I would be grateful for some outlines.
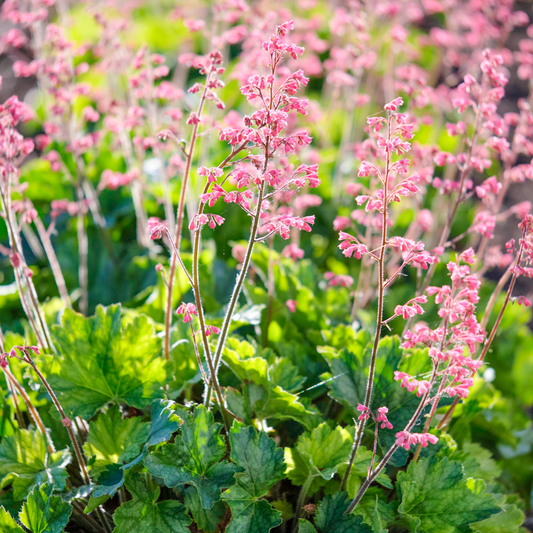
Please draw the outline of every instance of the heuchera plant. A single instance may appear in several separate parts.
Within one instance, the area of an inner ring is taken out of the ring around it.
[[[0,359],[3,414],[0,426],[0,531],[12,533],[108,532],[300,533],[524,533],[531,526],[532,376],[531,281],[533,274],[533,111],[533,24],[512,0],[421,0],[331,3],[228,0],[193,4],[129,1],[5,0],[1,7],[0,57],[5,75],[0,81],[0,214],[3,220]]]

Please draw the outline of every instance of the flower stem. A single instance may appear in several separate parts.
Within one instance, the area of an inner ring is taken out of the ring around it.
[[[72,429],[70,420],[66,415],[60,402],[50,385],[33,360],[26,350],[24,359],[32,368],[40,380],[47,391],[62,419],[69,435],[80,469],[83,482],[87,485],[91,485],[91,479],[89,475],[85,458]],[[112,533],[110,528],[103,510],[99,507],[97,511],[103,527],[106,533]]]
[[[390,170],[390,153],[387,153],[385,176],[383,182],[383,204],[380,254],[378,260],[378,266],[379,270],[378,275],[378,301],[377,318],[374,339],[370,361],[364,404],[369,410],[372,399],[375,369],[383,324],[383,314],[385,283],[385,255],[387,240],[388,210],[388,182]],[[366,419],[362,419],[360,423],[358,429],[354,442],[346,471],[341,484],[341,490],[345,490],[350,472],[363,436]],[[388,141],[391,137],[390,115],[389,115],[388,128]]]
[[[176,224],[175,243],[177,251],[180,252],[184,215],[187,194],[188,184],[196,142],[198,137],[198,132],[199,124],[194,122],[188,146],[185,169],[183,176],[176,218]],[[172,253],[168,282],[167,298],[165,312],[165,330],[163,351],[165,360],[168,360],[170,356],[170,331],[172,319],[172,300],[174,283],[177,265],[177,255]],[[196,114],[200,119],[206,100],[207,90],[211,75],[211,71],[206,76],[206,81],[198,107]]]
[[[350,514],[355,508],[361,500],[371,484],[377,477],[387,464],[399,447],[399,444],[393,444],[376,467],[367,477],[361,486],[356,496],[352,501],[344,514]],[[410,431],[422,413],[423,409],[426,407],[431,389],[431,386],[429,391],[423,396],[415,412],[405,427],[404,431]],[[437,375],[438,365],[434,365],[433,373],[430,379],[430,384],[433,385]]]

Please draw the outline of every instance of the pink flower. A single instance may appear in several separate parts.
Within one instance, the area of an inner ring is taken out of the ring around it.
[[[295,244],[293,243],[288,245],[281,252],[283,257],[287,257],[293,259],[291,260],[295,261],[298,259],[302,259],[304,256],[304,251]]]
[[[393,425],[389,422],[387,417],[386,415],[388,412],[388,408],[384,406],[377,409],[377,423],[381,423],[381,427],[383,430],[386,426],[387,429],[392,429]]]
[[[404,104],[402,97],[398,97],[393,100],[385,105],[384,109],[388,111],[395,111]]]
[[[158,218],[152,217],[148,219],[148,228],[150,239],[154,240],[159,239],[166,233],[167,229],[163,222]]]
[[[182,303],[178,308],[175,313],[179,315],[184,315],[184,316],[183,320],[185,324],[191,321],[193,315],[197,315],[197,310],[195,305],[191,303]]]
[[[205,329],[206,336],[209,336],[215,334],[219,334],[220,332],[220,328],[213,326],[207,325],[206,324]],[[193,313],[196,314],[196,313],[197,312]],[[196,307],[195,310],[196,312]]]
[[[286,301],[286,305],[290,312],[293,313],[296,311],[297,303],[295,300],[290,299]]]
[[[360,411],[361,413],[357,419],[361,421],[370,419],[371,412],[369,408],[361,404],[360,403],[357,407],[357,411]]]
[[[422,447],[427,447],[428,443],[435,444],[440,440],[434,435],[427,433],[418,433],[412,434],[407,431],[401,431],[396,434],[396,445],[400,446],[407,450],[410,450],[411,445],[420,443]]]

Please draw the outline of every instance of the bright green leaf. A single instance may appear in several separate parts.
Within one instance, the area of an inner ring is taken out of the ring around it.
[[[157,502],[160,492],[159,487],[149,488],[146,482],[146,478],[140,474],[132,473],[126,477],[126,487],[134,498],[120,506],[112,516],[116,526],[113,533],[190,533],[188,527],[191,523],[191,519],[187,514],[184,506],[176,501],[167,501]]]
[[[52,496],[53,485],[45,484],[39,487],[35,487],[28,497],[22,508],[20,515],[20,519],[23,525],[27,527],[32,533],[61,533],[68,522],[72,511],[71,505],[58,496]]]
[[[377,487],[370,487],[356,507],[353,514],[363,517],[363,522],[371,526],[375,533],[386,533],[386,525],[393,522],[398,517],[394,507],[394,503],[387,503],[388,499],[383,490]]]
[[[122,402],[137,408],[144,408],[155,398],[160,398],[163,394],[162,387],[166,382],[172,366],[160,356],[161,344],[154,331],[153,327],[145,316],[137,317],[123,328],[120,305],[113,305],[106,308],[98,306],[95,316],[87,318],[67,308],[64,313],[62,325],[53,327],[53,337],[62,357],[58,359],[60,368],[58,373],[50,376],[50,383],[55,390],[60,393],[60,398],[65,408],[69,410],[72,416],[79,416],[88,419],[98,410],[110,402]]]
[[[524,521],[525,517],[524,513],[514,504],[503,504],[501,512],[490,517],[480,522],[471,525],[472,530],[478,533],[518,533]]]
[[[19,526],[9,513],[2,507],[0,507],[0,531],[3,533],[24,533],[23,529]]]
[[[275,360],[273,365],[269,365],[268,361],[262,357],[255,356],[255,349],[250,343],[233,338],[229,338],[227,347],[224,352],[224,360],[229,367],[241,381],[256,385],[259,393],[256,397],[251,406],[259,418],[292,419],[299,422],[309,429],[317,425],[317,414],[306,406],[297,395],[288,392],[279,386],[278,382],[287,383],[292,387],[302,380],[297,376],[297,367],[290,368],[290,375],[286,379],[280,379],[279,371],[283,368],[278,368],[279,360]]]
[[[60,490],[64,489],[67,477],[66,466],[70,463],[71,457],[68,449],[52,453],[48,453],[48,445],[45,437],[37,431],[23,430],[18,430],[14,436],[4,438],[0,445],[0,477],[2,477],[2,487],[12,482],[15,500],[23,500],[34,485],[46,482],[52,479],[56,488]]]
[[[307,520],[303,519],[299,519],[299,526],[298,533],[317,533],[317,531],[313,525]]]
[[[94,420],[89,423],[89,431],[87,441],[83,447],[93,472],[99,472],[107,465],[127,462],[138,456],[141,448],[147,440],[149,428],[149,424],[142,422],[140,417],[123,418],[119,406],[112,406],[106,413],[102,413]]]
[[[340,466],[347,462],[352,447],[353,439],[349,431],[339,426],[334,429],[324,422],[310,433],[305,433],[300,436],[295,447],[285,449],[285,455],[288,466],[287,473],[292,482],[297,485],[303,485],[310,477],[314,478],[306,494],[311,495],[315,492],[336,474]]]

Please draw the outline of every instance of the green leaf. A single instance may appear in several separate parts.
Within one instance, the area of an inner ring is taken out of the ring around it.
[[[387,503],[388,499],[383,490],[377,487],[370,487],[367,491],[355,509],[353,514],[362,517],[364,523],[372,527],[374,533],[387,533],[386,525],[394,522],[397,517],[393,502]]]
[[[89,431],[87,441],[83,447],[90,464],[91,471],[96,473],[100,471],[106,466],[111,464],[128,462],[138,456],[141,448],[148,439],[149,424],[142,422],[140,417],[123,418],[119,406],[112,406],[106,413],[102,413],[94,420],[89,423]]]
[[[504,502],[501,512],[490,517],[484,520],[471,525],[472,530],[478,533],[518,533],[524,521],[525,517],[524,513],[515,504],[505,504]]]
[[[71,505],[64,501],[61,497],[52,495],[53,489],[53,485],[45,484],[39,487],[35,487],[28,497],[22,508],[20,515],[20,519],[23,525],[27,527],[32,533],[61,533],[68,522],[72,511]]]
[[[380,510],[380,502],[378,497],[376,495],[376,498],[373,515],[373,521],[372,525],[373,533],[388,533],[388,529],[384,528],[384,522]]]
[[[422,459],[417,462],[411,462],[406,472],[399,472],[396,485],[400,498],[401,503],[398,510],[415,530],[430,533],[458,533],[467,531],[466,527],[470,524],[484,520],[497,513],[501,510],[491,494],[485,493],[485,484],[484,480],[464,479],[462,464],[455,461],[451,461],[446,457],[440,460],[434,456],[428,459]]]
[[[362,518],[358,516],[344,514],[350,503],[350,501],[345,492],[337,492],[334,496],[328,495],[319,503],[315,521],[315,526],[319,533],[372,533],[372,529],[367,525],[362,523]]]
[[[22,429],[17,431],[15,435],[4,438],[0,445],[0,477],[2,477],[1,487],[5,487],[8,483],[12,483],[15,500],[23,500],[34,485],[53,480],[54,484],[58,490],[64,490],[67,477],[66,467],[72,460],[68,449],[52,453],[48,453],[46,438],[40,432]]]
[[[206,533],[212,533],[216,531],[225,514],[226,507],[222,501],[216,502],[210,509],[206,509],[203,507],[197,491],[194,487],[187,487],[184,492],[184,503],[188,510],[192,515],[194,520],[200,529]]]
[[[270,369],[269,374],[272,381],[274,383],[283,389],[289,392],[295,392],[300,390],[307,379],[299,374],[299,369],[295,366],[291,360],[285,357],[277,357]]]
[[[259,418],[292,419],[299,422],[309,429],[316,426],[318,417],[316,413],[304,405],[298,396],[283,389],[278,383],[288,384],[292,389],[299,383],[304,382],[298,377],[296,367],[291,366],[285,380],[280,375],[280,371],[287,370],[287,364],[280,366],[280,360],[276,358],[271,366],[265,358],[257,356],[254,348],[250,343],[230,337],[224,353],[224,360],[227,365],[241,381],[257,385],[258,392],[251,406]]]
[[[173,401],[157,399],[152,402],[151,407],[151,423],[149,428],[146,432],[145,441],[142,452],[128,463],[124,465],[118,464],[112,464],[106,465],[104,470],[100,474],[98,478],[98,484],[94,489],[91,498],[85,512],[90,512],[99,505],[110,497],[112,497],[123,484],[124,480],[125,471],[140,463],[148,454],[148,447],[156,445],[169,439],[172,435],[179,427],[181,420],[177,414],[173,411],[176,405]],[[138,436],[145,433],[145,424],[142,430],[137,429],[133,432]],[[121,458],[126,460],[126,455]]]
[[[5,507],[0,507],[0,531],[3,533],[24,533],[24,531],[16,522],[12,517],[4,508]]]
[[[126,477],[126,487],[134,498],[120,506],[112,516],[116,526],[113,533],[190,533],[188,527],[191,523],[191,519],[187,514],[184,506],[176,501],[164,501],[157,503],[160,492],[159,486],[152,489],[147,486],[145,477],[140,474],[133,472]]]
[[[111,465],[108,465],[105,470],[101,472],[98,478],[98,484],[94,489],[92,495],[93,498],[99,499],[104,496],[112,497],[123,484],[125,475],[123,467],[120,465],[115,464]]]
[[[320,420],[316,412],[307,407],[297,395],[287,392],[280,387],[271,383],[271,385],[266,392],[266,396],[257,400],[254,406],[255,412],[259,418],[272,418],[282,420],[292,419],[298,422],[308,429],[316,426]]]
[[[299,519],[299,526],[298,533],[317,533],[317,531],[313,525],[307,520],[303,519]]]
[[[292,482],[297,485],[303,485],[310,476],[314,478],[307,495],[311,495],[335,475],[341,465],[347,462],[352,447],[353,439],[347,429],[338,426],[333,430],[325,421],[310,433],[305,433],[300,436],[295,448],[285,448],[285,455],[288,466],[287,473]]]
[[[232,519],[226,533],[266,533],[281,523],[280,512],[273,509],[269,503],[262,499],[273,485],[284,477],[285,467],[282,449],[276,447],[275,442],[262,432],[258,432],[252,427],[235,423],[230,432],[231,458],[244,471],[235,475],[236,484],[224,493],[221,497],[229,503],[232,513]]]
[[[196,487],[202,506],[206,509],[211,508],[220,498],[220,492],[233,484],[233,476],[238,467],[227,462],[218,463],[225,453],[225,445],[223,439],[220,435],[221,424],[215,424],[212,413],[208,412],[205,407],[200,405],[195,409],[193,414],[185,418],[182,428],[182,436],[177,436],[174,443],[165,445],[158,451],[148,456],[144,462],[150,474],[162,478],[167,487],[175,487],[186,484]]]
[[[176,405],[173,401],[157,399],[152,402],[151,407],[151,423],[146,444],[149,446],[153,446],[169,440],[173,433],[179,429],[181,422],[181,418],[173,411]]]
[[[131,323],[123,326],[120,305],[113,305],[106,308],[98,306],[95,316],[87,318],[69,309],[65,310],[61,327],[58,325],[53,328],[53,337],[62,357],[57,359],[59,370],[50,376],[50,383],[59,394],[64,407],[69,410],[72,416],[79,416],[88,419],[109,402],[122,402],[137,408],[144,408],[155,398],[161,398],[163,394],[162,387],[166,382],[171,370],[171,364],[160,357],[161,346],[153,327],[145,316],[135,317]]]

